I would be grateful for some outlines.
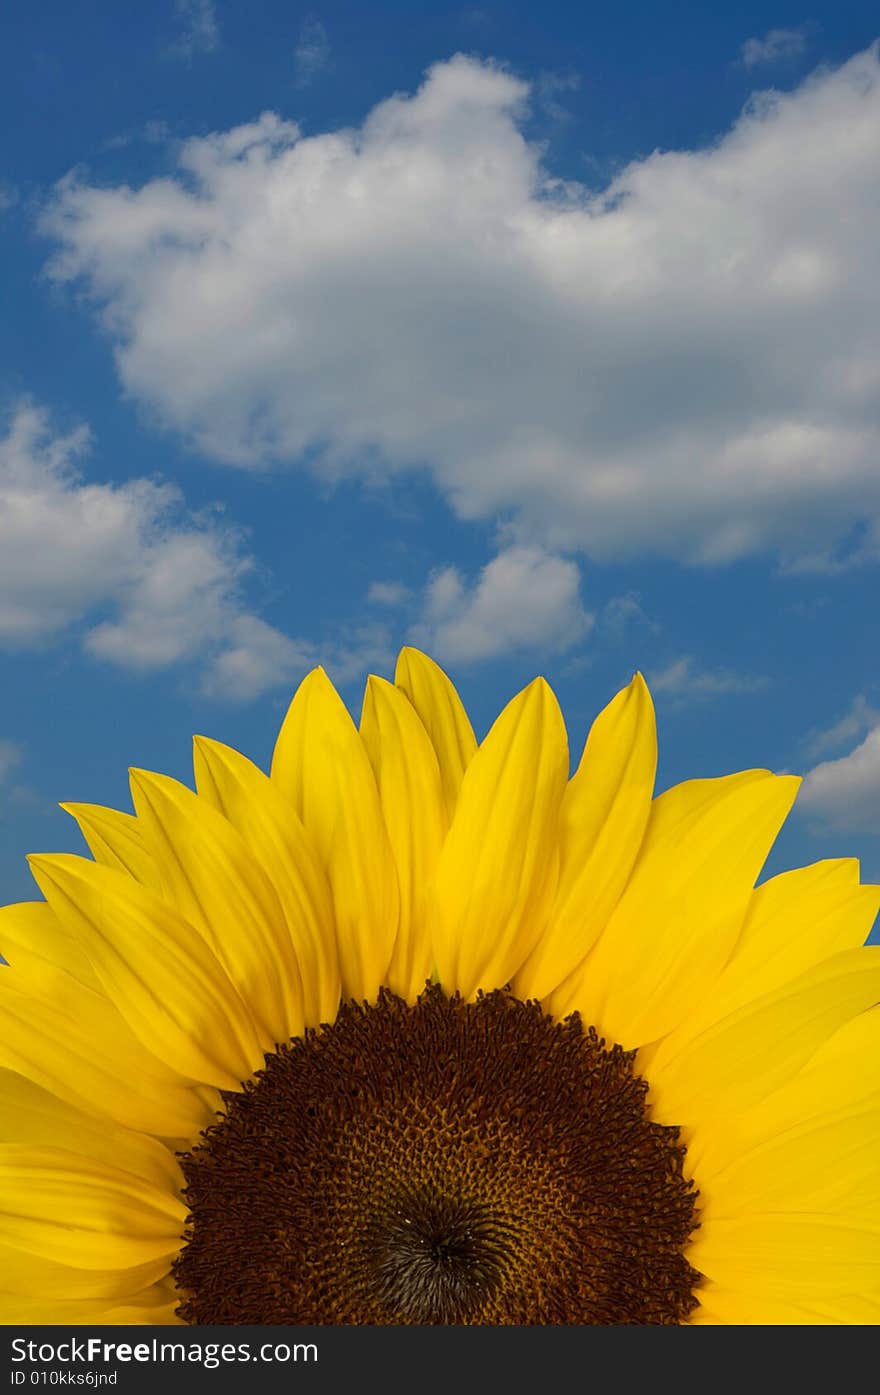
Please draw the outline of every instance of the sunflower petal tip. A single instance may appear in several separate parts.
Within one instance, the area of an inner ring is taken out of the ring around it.
[[[405,645],[399,650],[395,668],[395,683],[399,685],[404,684],[411,667],[429,673],[435,677],[439,674],[448,679],[446,671],[432,656],[425,651],[413,645]]]
[[[142,800],[148,793],[153,785],[150,772],[136,767],[131,767],[128,772],[129,778],[129,785],[132,801],[137,811],[138,797]]]
[[[321,664],[317,664],[306,674],[300,683],[293,698],[294,704],[300,695],[305,696],[316,691],[327,696],[331,695],[338,696],[336,688],[325,667]]]
[[[38,854],[27,854],[26,859],[30,872],[40,891],[46,896],[46,883],[50,884],[56,880],[59,871],[63,872],[64,868],[58,866],[59,859],[65,855],[57,854],[36,853]]]
[[[521,695],[523,698],[535,696],[541,699],[546,699],[548,694],[552,694],[552,690],[547,681],[542,675],[538,675],[527,684],[521,691]]]
[[[376,704],[388,701],[387,694],[389,689],[395,692],[394,685],[379,675],[373,674],[368,674],[365,683],[362,704],[361,720],[375,708]]]
[[[805,777],[789,773],[784,774],[773,775],[773,779],[777,782],[779,782],[777,787],[789,791],[791,804],[794,804]]]
[[[180,783],[164,773],[138,768],[132,768],[128,771],[131,789],[139,788],[143,793],[154,793],[159,794],[166,793],[173,787],[179,787]]]
[[[72,871],[84,864],[92,866],[91,859],[74,853],[55,853],[46,853],[26,854],[26,860],[32,872],[36,870],[52,875]]]

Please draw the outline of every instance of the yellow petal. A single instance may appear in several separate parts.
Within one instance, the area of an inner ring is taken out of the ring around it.
[[[787,985],[744,1006],[684,1046],[671,1060],[661,1059],[659,1052],[651,1063],[649,1080],[657,1117],[668,1123],[704,1128],[713,1118],[750,1108],[791,1079],[839,1027],[880,1000],[880,946],[843,951],[827,959]]]
[[[0,1293],[0,1323],[20,1325],[185,1325],[174,1313],[179,1300],[167,1293],[164,1288],[155,1285],[127,1296],[120,1302],[110,1304],[107,1298],[80,1299],[67,1301],[46,1296],[23,1297],[15,1293]]]
[[[80,982],[94,989],[101,988],[86,956],[74,937],[45,902],[26,902],[0,907],[0,952],[8,963],[14,964],[19,972],[26,966],[30,976],[38,983],[43,966],[64,969]]]
[[[557,884],[559,811],[568,772],[568,749],[564,725],[555,696],[543,679],[537,679],[508,704],[494,724],[465,774],[454,819],[437,866],[434,896],[434,943],[439,976],[445,988],[471,998],[480,987],[490,990],[506,984],[515,975],[544,930]]]
[[[728,964],[681,1024],[657,1046],[657,1057],[661,1062],[715,1022],[763,994],[779,988],[815,964],[841,950],[863,946],[880,905],[880,886],[860,886],[856,859],[828,860],[778,875],[754,890],[741,933]]]
[[[808,1299],[880,1287],[880,1226],[822,1216],[803,1216],[766,1212],[743,1219],[706,1220],[695,1233],[687,1255],[689,1262],[714,1282],[725,1287],[757,1295],[770,1294],[796,1303],[801,1297]]]
[[[692,1130],[688,1146],[688,1163],[707,1185],[725,1168],[750,1156],[754,1150],[831,1121],[839,1117],[856,1116],[868,1109],[880,1107],[880,1078],[876,1069],[880,1054],[880,1008],[872,1008],[851,1018],[821,1044],[801,1069],[764,1098],[738,1112],[711,1116]],[[842,1171],[834,1165],[835,1175],[840,1176]]]
[[[824,1040],[795,1079],[786,1083],[775,1099],[774,1109],[793,1121],[824,1113],[832,1105],[851,1107],[873,1098],[880,1088],[876,1065],[880,1055],[880,1006],[873,1006],[848,1020]],[[873,960],[878,946],[863,946]]]
[[[753,894],[742,932],[723,978],[724,1007],[727,1011],[745,1001],[750,983],[752,995],[777,988],[815,963],[839,951],[864,945],[880,906],[880,885],[859,885],[859,865],[856,859],[827,860],[782,874],[763,883]]]
[[[48,906],[38,904],[0,909],[0,941],[11,963],[0,972],[0,1065],[18,1072],[90,1114],[108,1116],[131,1128],[165,1137],[192,1137],[208,1124],[220,1098],[208,1092],[203,1099],[179,1073],[143,1047],[101,989],[94,989],[95,975],[72,936],[60,933],[60,922]]]
[[[199,797],[212,803],[240,834],[250,853],[272,882],[282,908],[303,985],[304,1024],[310,1028],[336,1019],[340,996],[340,976],[332,900],[329,885],[312,840],[289,801],[285,799],[270,779],[244,756],[224,744],[201,737],[194,738],[194,768]]]
[[[844,1325],[877,1324],[880,1320],[880,1297],[848,1294],[817,1297],[807,1294],[798,1301],[787,1301],[785,1297],[763,1293],[757,1294],[748,1289],[728,1288],[712,1283],[701,1286],[698,1292],[701,1305],[688,1320],[696,1325]]]
[[[71,855],[48,855],[29,858],[34,877],[52,907],[77,934],[109,998],[116,1004],[136,1036],[150,1051],[191,1079],[227,1089],[237,1089],[263,1061],[249,1012],[219,962],[195,931],[154,893],[119,872]]]
[[[141,829],[136,818],[121,811],[101,806],[82,803],[64,803],[60,807],[75,819],[96,861],[125,872],[139,882],[154,887],[158,885],[158,872],[149,851],[145,848]]]
[[[818,1300],[815,1304],[818,1322],[834,1324],[859,1325],[880,1325],[880,1289],[870,1294],[866,1293],[855,1294],[851,1293]]]
[[[432,974],[433,956],[428,923],[428,885],[433,877],[447,825],[437,757],[426,732],[413,707],[399,690],[381,678],[371,676],[366,685],[360,731],[376,777],[384,817],[395,859],[400,891],[399,929],[386,979],[392,991],[413,1002]]]
[[[550,1000],[551,1011],[560,1016],[575,1009],[609,1038],[629,1048],[648,1043],[672,1030],[710,988],[729,956],[739,934],[756,879],[797,792],[799,780],[755,770],[717,779],[688,781],[669,790],[654,801],[642,848],[627,886],[601,938],[582,966]]]
[[[3,1277],[2,1282],[14,1288],[14,1295],[0,1292],[0,1314],[7,1312],[7,1305],[18,1299],[32,1303],[38,1301],[55,1305],[66,1300],[97,1302],[105,1309],[128,1300],[130,1296],[168,1276],[173,1256],[169,1255],[133,1267],[85,1268],[54,1262],[19,1247],[0,1242],[0,1273]]]
[[[144,770],[130,771],[133,800],[146,843],[158,868],[163,896],[202,935],[246,1003],[261,1032],[261,1042],[267,1050],[301,1032],[303,1023],[301,978],[281,906],[272,885],[234,828],[218,811],[177,781]]]
[[[627,688],[621,690],[597,718],[590,731],[578,770],[565,789],[560,820],[560,863],[559,884],[549,923],[514,985],[520,998],[545,998],[581,963],[605,926],[627,882],[640,847],[650,811],[657,760],[657,742],[653,703],[643,678],[637,673]]]
[[[314,839],[331,884],[337,933],[343,996],[359,1000],[374,1000],[385,978],[397,932],[399,896],[394,862],[373,773],[365,748],[347,710],[323,670],[318,667],[303,680],[289,708],[274,751],[271,778],[290,801]]]
[[[448,819],[452,820],[464,774],[477,750],[477,744],[471,724],[455,688],[446,674],[429,656],[414,648],[404,647],[399,654],[395,674],[395,684],[409,699],[427,732],[437,755]]]
[[[85,1269],[128,1268],[172,1256],[178,1252],[188,1209],[176,1196],[120,1169],[92,1161],[61,1148],[0,1144],[0,1239],[39,1257]]]
[[[131,1172],[158,1187],[178,1192],[183,1187],[183,1177],[176,1159],[171,1151],[156,1140],[77,1109],[16,1072],[0,1068],[0,1141],[38,1146],[54,1146],[62,1139],[65,1148],[89,1158]]]
[[[101,1323],[109,1325],[171,1325],[186,1326],[184,1320],[177,1316],[178,1299],[167,1300],[163,1303],[154,1305],[132,1301],[105,1311],[101,1317]],[[66,1320],[71,1322],[85,1324],[94,1322],[93,1318],[78,1318],[74,1315]]]
[[[831,1214],[861,1208],[866,1217],[872,1211],[880,1220],[880,1176],[877,1169],[880,1156],[880,1103],[857,1113],[838,1111],[822,1120],[811,1120],[755,1147],[706,1179],[700,1169],[701,1206],[703,1218],[739,1218],[758,1212],[814,1214]]]

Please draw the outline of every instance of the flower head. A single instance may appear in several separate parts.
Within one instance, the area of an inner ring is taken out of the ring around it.
[[[280,732],[269,777],[228,746],[195,738],[195,791],[160,774],[132,771],[133,814],[69,804],[93,855],[31,858],[44,901],[0,910],[4,994],[0,1002],[0,1247],[3,1321],[190,1323],[602,1323],[875,1322],[879,1319],[880,951],[863,946],[880,903],[880,888],[860,885],[854,860],[826,861],[755,884],[799,783],[763,770],[683,783],[654,798],[656,740],[651,696],[639,674],[596,719],[572,778],[565,725],[552,690],[539,678],[509,703],[479,746],[453,684],[425,654],[403,650],[394,683],[369,678],[359,730],[320,668],[301,683]]]

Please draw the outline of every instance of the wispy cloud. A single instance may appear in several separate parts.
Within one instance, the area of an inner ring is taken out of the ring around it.
[[[367,672],[391,672],[396,652],[387,626],[373,624],[343,626],[339,632],[322,640],[291,639],[253,614],[244,614],[233,620],[228,630],[226,645],[204,667],[201,687],[206,696],[245,701],[275,688],[291,687],[316,665],[322,665],[339,688],[361,681]]]
[[[331,51],[327,32],[321,20],[315,15],[309,15],[302,25],[294,55],[295,75],[295,82],[298,87],[305,87],[328,65]]]
[[[140,143],[151,145],[160,144],[168,140],[172,129],[165,120],[153,119],[140,126],[120,131],[104,139],[101,144],[101,150],[113,150],[122,149]]]
[[[171,55],[190,61],[197,53],[210,53],[218,47],[220,38],[219,29],[213,0],[177,0],[175,5],[179,31],[178,35],[169,47]]]
[[[19,744],[8,739],[0,739],[0,786],[7,781],[10,774],[21,761],[23,753]]]
[[[9,739],[0,739],[0,823],[14,816],[14,811],[29,810],[38,810],[42,807],[40,798],[29,785],[15,782],[14,776],[24,759],[24,749],[19,743]]]
[[[559,99],[559,94],[578,90],[580,86],[580,75],[574,72],[562,73],[544,71],[539,74],[535,86],[537,104],[547,118],[558,123],[563,123],[571,119],[571,112]]]
[[[768,685],[768,678],[740,674],[724,669],[702,669],[693,656],[683,656],[649,676],[649,685],[653,693],[660,693],[683,699],[693,699],[733,694],[745,695],[760,691]]]
[[[773,28],[760,38],[754,37],[747,40],[740,48],[740,61],[748,69],[763,65],[768,65],[799,56],[804,51],[808,39],[812,32],[812,25],[805,24],[794,28]]]
[[[604,605],[598,618],[603,631],[614,639],[620,639],[634,627],[638,627],[656,634],[662,628],[646,612],[642,604],[641,595],[635,591],[630,591],[619,596],[613,597]]]
[[[376,581],[370,584],[367,595],[368,602],[373,604],[390,607],[397,607],[403,604],[412,597],[412,589],[398,582],[388,582]]]
[[[409,636],[443,660],[465,662],[488,659],[525,647],[559,652],[573,647],[591,628],[594,617],[585,611],[580,599],[580,573],[577,564],[530,546],[513,546],[500,553],[484,567],[475,582],[468,584],[457,569],[449,566],[435,574],[428,585],[421,619]]]
[[[807,756],[814,759],[819,756],[860,738],[876,726],[880,726],[880,708],[873,706],[863,694],[858,694],[853,701],[849,710],[836,722],[826,729],[810,732],[804,744],[804,749]]]
[[[309,136],[269,112],[248,125],[182,143],[180,177],[156,179],[139,189],[90,187],[71,177],[60,186],[44,227],[58,242],[52,275],[83,282],[100,309],[124,388],[208,457],[248,467],[280,459],[338,476],[377,467],[391,473],[423,464],[463,518],[510,519],[518,542],[605,561],[655,555],[699,565],[770,553],[786,563],[848,560],[853,529],[864,520],[858,555],[880,557],[880,206],[875,196],[880,150],[880,62],[876,45],[835,70],[822,70],[790,92],[754,99],[725,137],[706,149],[654,153],[627,166],[600,196],[550,178],[522,130],[530,88],[501,67],[460,55],[433,67],[414,96],[395,95],[374,108],[360,128]]]

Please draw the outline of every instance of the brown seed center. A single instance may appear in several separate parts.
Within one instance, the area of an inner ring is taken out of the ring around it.
[[[646,1110],[647,1083],[633,1073],[633,1054],[605,1044],[574,1015],[560,1023],[500,990],[465,1004],[430,985],[413,1007],[384,990],[375,1006],[344,1005],[335,1023],[278,1049],[242,1092],[225,1095],[225,1112],[181,1160],[190,1212],[185,1242],[174,1267],[183,1320],[200,1324],[538,1324],[681,1323],[695,1306],[696,1275],[683,1254],[694,1223],[695,1192],[685,1176],[677,1129],[655,1123]]]

